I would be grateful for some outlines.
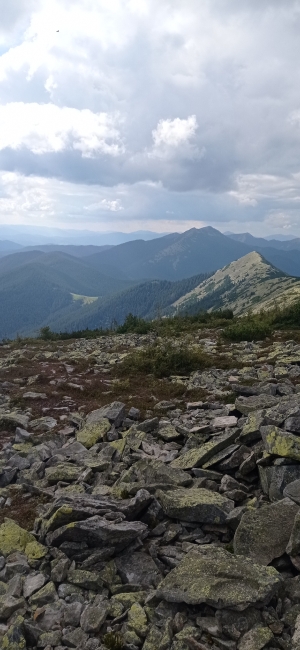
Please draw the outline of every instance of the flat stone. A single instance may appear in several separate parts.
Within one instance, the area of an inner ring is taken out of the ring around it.
[[[237,426],[238,418],[235,416],[223,416],[221,417],[217,417],[212,420],[211,425],[214,429],[223,429]]]
[[[235,403],[235,407],[238,411],[244,415],[248,415],[250,413],[254,411],[258,411],[264,409],[270,408],[277,405],[279,399],[271,395],[262,394],[257,396],[243,397],[241,396],[236,399]]]
[[[298,437],[293,434],[285,432],[277,427],[269,425],[261,427],[261,433],[266,451],[270,454],[286,458],[290,458],[295,460],[300,461],[300,437]]]
[[[177,458],[171,463],[171,467],[179,469],[191,469],[195,467],[202,466],[211,458],[217,454],[220,451],[231,445],[237,438],[239,434],[239,430],[234,430],[230,431],[227,431],[197,448],[193,448]]]
[[[106,548],[110,548],[118,551],[122,550],[132,542],[139,537],[144,537],[148,531],[147,525],[140,522],[125,522],[115,523],[99,516],[95,516],[84,521],[77,522],[73,522],[59,528],[53,532],[48,534],[46,539],[48,545],[58,546],[64,542],[86,542],[89,547]]]
[[[264,567],[253,563],[253,561],[243,556],[235,556],[220,547],[214,546],[202,546],[198,551],[190,551],[175,569],[171,570],[159,586],[156,593],[158,598],[162,598],[169,602],[182,603],[193,605],[205,603],[218,609],[227,608],[242,611],[252,604],[259,606],[268,604],[279,588],[282,583],[282,579],[279,573],[272,567]]]
[[[39,399],[47,399],[47,395],[45,393],[29,392],[31,391],[24,393],[23,396],[24,399],[34,399],[32,400]]]
[[[166,515],[172,518],[179,519],[184,521],[193,522],[217,524],[225,523],[228,514],[234,507],[234,502],[216,492],[204,489],[193,488],[187,489],[183,488],[164,492],[160,489],[157,493],[157,497]]]
[[[60,481],[71,482],[79,479],[82,472],[81,468],[75,465],[66,463],[61,463],[52,467],[46,468],[45,473],[45,477],[52,486]]]
[[[103,587],[103,583],[98,572],[93,571],[89,571],[77,569],[73,569],[68,572],[68,582],[78,587],[82,588],[86,590],[98,591]]]
[[[57,420],[54,418],[47,416],[30,421],[30,427],[35,430],[42,431],[50,431],[54,428],[55,428],[57,424]]]
[[[244,513],[235,534],[234,541],[234,552],[238,555],[243,555],[252,560],[258,564],[267,565],[274,559],[284,554],[287,545],[292,531],[295,517],[299,510],[299,506],[289,499],[286,498],[271,505],[268,505],[256,510],[249,510]]]

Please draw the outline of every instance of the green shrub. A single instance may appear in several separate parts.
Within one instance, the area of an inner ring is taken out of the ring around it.
[[[153,345],[141,351],[130,354],[126,358],[116,369],[117,374],[126,375],[139,374],[137,373],[148,374],[152,374],[158,378],[168,377],[171,375],[185,375],[202,368],[209,367],[211,364],[209,357],[203,352],[199,350],[193,350],[189,348],[181,346],[176,346],[169,343],[163,345]]]
[[[132,313],[129,313],[126,318],[123,324],[116,329],[116,333],[120,334],[124,333],[128,333],[147,334],[151,330],[153,326],[152,326],[151,322],[146,321],[143,319],[133,315]]]
[[[223,334],[223,338],[234,342],[247,341],[254,341],[263,340],[272,334],[272,328],[268,320],[240,319],[240,320],[230,325],[224,330]]]
[[[124,642],[123,638],[121,634],[117,632],[109,632],[103,637],[103,641],[106,648],[110,650],[122,650],[124,646]]]

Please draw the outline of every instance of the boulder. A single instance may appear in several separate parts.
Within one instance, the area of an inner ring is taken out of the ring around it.
[[[235,402],[235,407],[238,411],[244,415],[248,415],[252,412],[270,408],[276,406],[279,400],[280,399],[270,395],[262,394],[257,396],[243,397],[238,397]]]
[[[214,456],[220,451],[231,445],[238,437],[240,430],[234,429],[226,432],[216,437],[199,447],[194,448],[188,451],[177,458],[171,463],[171,467],[185,470],[204,465],[208,460]]]
[[[269,425],[261,427],[261,433],[266,451],[270,454],[299,461],[300,461],[300,438],[290,433],[288,433],[277,427]]]
[[[250,559],[240,556],[235,556],[220,547],[212,546],[203,546],[197,551],[190,551],[175,569],[171,570],[158,587],[156,594],[158,598],[162,598],[169,602],[182,603],[197,605],[205,603],[218,609],[227,608],[242,611],[252,604],[259,606],[268,604],[279,588],[282,583],[282,579],[279,573],[272,567],[257,565]]]
[[[179,519],[183,521],[216,524],[220,524],[225,523],[228,514],[234,507],[234,502],[216,492],[204,489],[193,488],[189,489],[180,488],[182,489],[171,490],[167,492],[160,490],[157,493],[157,497],[166,515],[172,518]]]
[[[125,416],[125,404],[121,402],[116,401],[98,409],[93,411],[89,413],[86,419],[86,426],[89,426],[100,423],[105,417],[111,424],[113,424],[117,427],[121,424]]]
[[[156,587],[161,579],[161,574],[154,561],[148,554],[141,552],[135,552],[133,553],[126,553],[116,558],[115,562],[119,573],[124,583],[139,585],[143,588],[146,587]]]
[[[78,431],[76,437],[78,442],[82,444],[85,448],[89,449],[99,442],[99,441],[103,440],[105,436],[112,426],[107,418],[100,418],[99,421],[85,425],[82,429]]]
[[[277,466],[275,465],[267,467],[259,466],[259,474],[262,490],[263,488],[264,493],[268,495],[271,501],[276,501],[281,499],[285,496],[288,497],[297,502],[295,498],[289,492],[290,485],[295,482],[298,483],[297,479],[300,479],[300,465],[293,464],[291,465],[285,465]],[[300,504],[300,480],[299,482],[299,506]]]
[[[147,525],[140,522],[124,522],[116,523],[99,516],[95,516],[84,521],[74,522],[61,527],[47,535],[46,540],[48,545],[58,546],[64,542],[83,542],[87,543],[89,547],[108,548],[118,551],[122,550],[136,539],[147,534],[148,530]]]
[[[289,499],[286,498],[271,505],[267,505],[257,510],[249,510],[243,514],[240,522],[234,537],[234,552],[238,555],[243,555],[251,559],[258,564],[267,565],[274,559],[281,556],[284,553],[292,531],[295,517],[299,510],[299,506]]]

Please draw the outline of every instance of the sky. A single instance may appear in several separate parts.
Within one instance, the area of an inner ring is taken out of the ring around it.
[[[300,235],[300,0],[109,0],[1,0],[0,41],[0,224],[24,224],[105,231],[151,230],[163,233],[210,225],[223,231],[246,232],[261,236],[277,233]]]

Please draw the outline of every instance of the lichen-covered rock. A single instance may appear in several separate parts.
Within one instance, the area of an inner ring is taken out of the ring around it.
[[[259,509],[246,511],[243,515],[234,536],[234,550],[237,555],[243,555],[251,559],[256,563],[265,565],[269,564],[272,560],[284,554],[288,542],[292,531],[295,517],[299,511],[299,506],[289,499],[286,498],[271,505],[267,505]]]
[[[246,632],[238,644],[238,650],[260,650],[272,640],[273,634],[269,627],[264,626],[258,626]]]
[[[177,458],[171,463],[171,467],[178,469],[190,469],[194,467],[198,467],[203,465],[211,458],[220,451],[224,449],[237,439],[240,431],[234,429],[220,435],[199,447],[194,448],[188,451]]]
[[[47,551],[45,547],[38,543],[33,535],[16,524],[13,520],[6,518],[4,523],[0,527],[0,554],[6,556],[16,551],[24,552],[27,556],[29,560],[40,559],[46,555]]]
[[[220,524],[225,523],[227,516],[234,507],[234,502],[216,492],[203,489],[192,488],[188,489],[180,488],[182,489],[171,490],[167,492],[160,490],[157,493],[157,497],[164,511],[167,516],[184,521],[215,524]]]
[[[261,433],[266,451],[270,454],[299,461],[300,461],[300,437],[294,435],[290,433],[285,432],[278,427],[269,425],[261,427]]]
[[[168,574],[157,589],[157,596],[169,602],[185,603],[194,605],[204,603],[217,608],[228,608],[242,611],[252,604],[261,605],[267,604],[280,587],[282,579],[279,573],[272,567],[265,567],[252,563],[254,562],[243,556],[235,556],[220,547],[203,546],[197,551],[190,551],[177,567]]]
[[[89,547],[106,548],[114,549],[119,551],[125,548],[134,540],[139,537],[147,535],[148,527],[141,522],[124,522],[116,523],[99,516],[95,516],[84,521],[70,523],[48,534],[46,540],[48,545],[58,546],[64,542],[86,542]]]
[[[235,402],[235,407],[238,411],[244,415],[247,415],[254,411],[258,411],[264,409],[270,408],[274,406],[279,402],[279,398],[271,395],[262,394],[257,396],[243,397],[238,397]]]
[[[53,485],[59,482],[59,481],[70,482],[78,480],[82,472],[81,468],[75,465],[64,463],[63,463],[50,467],[46,468],[45,472],[45,476],[50,485]]]
[[[85,448],[89,449],[99,442],[99,441],[103,440],[105,436],[112,426],[107,418],[101,418],[98,422],[86,424],[82,429],[78,431],[76,437],[78,442],[80,442]]]

